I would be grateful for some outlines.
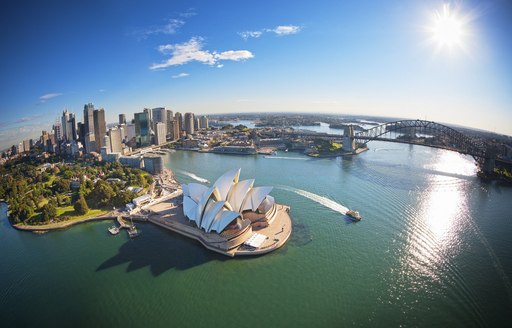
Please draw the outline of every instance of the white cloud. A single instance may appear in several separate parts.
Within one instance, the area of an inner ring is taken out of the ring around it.
[[[253,54],[249,51],[245,50],[230,50],[218,53],[207,50],[203,50],[203,38],[199,37],[192,37],[189,41],[178,44],[159,45],[158,49],[162,54],[171,56],[167,60],[161,63],[153,64],[149,67],[152,70],[160,70],[172,66],[182,65],[190,62],[195,61],[210,65],[219,64],[219,61],[227,60],[238,61],[253,58]]]
[[[51,99],[62,95],[62,93],[50,93],[43,95],[39,97],[39,99],[41,103],[45,103],[47,101]]]
[[[238,33],[242,38],[246,40],[250,38],[259,38],[263,33],[263,31],[243,31],[245,32],[240,32]]]
[[[242,38],[246,40],[250,38],[257,38],[261,37],[264,33],[273,33],[278,36],[282,36],[295,34],[301,31],[302,27],[301,26],[291,25],[279,25],[274,28],[270,29],[271,28],[265,28],[260,30],[254,31],[245,31],[237,33],[242,37]]]
[[[161,25],[156,25],[145,28],[135,30],[132,34],[140,39],[147,39],[149,36],[154,35],[162,34],[171,35],[178,33],[179,29],[186,23],[186,19],[196,15],[195,11],[192,9],[190,9],[185,12],[179,14],[178,17],[180,18],[170,18],[166,20],[165,24]]]
[[[176,75],[171,76],[173,77],[171,78],[181,78],[189,76],[191,74],[185,73],[180,73]]]
[[[238,51],[228,50],[230,51],[225,51],[218,54],[214,53],[214,57],[218,60],[228,60],[237,61],[249,59],[254,57],[254,56],[250,51],[244,50],[236,50]]]
[[[271,31],[273,32],[279,36],[289,35],[298,33],[301,29],[301,27],[300,26],[288,25],[280,25],[282,26],[278,26]]]

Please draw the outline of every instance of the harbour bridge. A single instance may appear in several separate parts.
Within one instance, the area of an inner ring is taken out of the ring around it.
[[[495,161],[501,152],[500,150],[481,139],[468,136],[452,128],[445,125],[430,121],[422,120],[400,120],[383,124],[355,133],[352,125],[347,125],[343,136],[330,134],[316,134],[304,132],[294,132],[295,135],[305,137],[319,137],[324,139],[337,140],[342,139],[344,149],[349,150],[355,150],[358,148],[364,148],[368,142],[376,140],[420,145],[455,151],[463,154],[472,156],[479,165],[482,171],[488,173],[494,170]]]

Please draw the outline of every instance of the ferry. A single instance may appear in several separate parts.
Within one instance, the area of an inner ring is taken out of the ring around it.
[[[350,210],[346,212],[346,215],[352,219],[352,220],[356,221],[360,221],[362,218],[358,211]]]
[[[115,235],[119,233],[120,232],[119,228],[114,225],[115,226],[113,226],[109,228],[108,229],[109,232],[113,235]]]

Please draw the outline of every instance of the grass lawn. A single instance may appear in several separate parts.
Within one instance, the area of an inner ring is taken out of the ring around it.
[[[84,218],[96,216],[109,212],[111,210],[95,209],[91,209],[84,215],[78,215],[75,211],[73,206],[67,206],[63,207],[57,207],[57,217],[65,216],[69,216],[71,219],[66,221],[83,219]]]

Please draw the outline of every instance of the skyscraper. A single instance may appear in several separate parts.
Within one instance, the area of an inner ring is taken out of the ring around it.
[[[84,105],[84,124],[83,133],[85,150],[89,153],[96,150],[96,146],[94,128],[94,105],[91,103]]]
[[[126,124],[126,115],[124,114],[119,114],[119,125]]]
[[[167,113],[166,109],[162,107],[157,107],[159,108],[153,108],[152,111],[152,128],[156,135],[157,126],[157,122],[158,124],[159,122],[164,124],[164,129],[167,130]],[[166,135],[166,130],[165,133]]]
[[[64,140],[68,142],[70,142],[74,140],[76,140],[76,125],[75,116],[72,112],[71,114],[67,109],[65,110],[64,110],[61,118],[62,138]]]
[[[61,122],[57,119],[54,125],[53,126],[54,133],[56,137],[59,141],[63,139],[62,134],[62,127]]]
[[[157,145],[161,145],[165,143],[166,141],[166,124],[161,122],[157,122],[159,123],[156,123],[155,136],[155,144]]]
[[[175,120],[177,124],[178,132],[178,133],[181,138],[181,133],[183,130],[183,121],[182,116],[180,112],[176,112],[175,115]]]
[[[200,128],[203,129],[208,129],[209,127],[209,122],[208,117],[203,115],[203,116],[200,117]]]
[[[110,146],[109,148],[112,153],[121,153],[122,151],[122,145],[121,141],[122,139],[121,130],[119,129],[109,129],[107,135],[109,138]]]
[[[149,146],[151,142],[150,125],[149,116],[148,112],[143,112],[141,113],[135,113],[135,130],[136,140],[138,147],[144,147]]]
[[[166,122],[167,134],[167,138],[171,138],[172,133],[172,122],[174,119],[172,110],[166,110]]]
[[[194,132],[194,114],[189,112],[187,113],[185,113],[184,120],[184,130],[186,131],[187,135],[195,133]]]
[[[105,146],[104,137],[106,134],[106,129],[105,114],[104,109],[97,109],[99,110],[94,110],[93,114],[94,126],[94,132],[96,144],[96,151],[99,152],[101,148],[101,147]]]

